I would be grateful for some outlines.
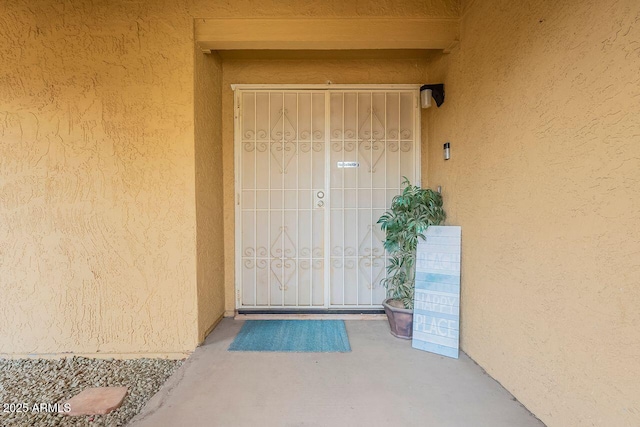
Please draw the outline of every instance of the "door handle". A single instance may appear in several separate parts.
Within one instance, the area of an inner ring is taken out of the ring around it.
[[[316,195],[318,199],[320,199],[324,198],[324,192],[322,191],[318,191]]]

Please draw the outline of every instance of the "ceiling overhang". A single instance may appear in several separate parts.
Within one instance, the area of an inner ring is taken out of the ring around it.
[[[242,19],[195,19],[195,41],[203,52],[218,50],[346,50],[381,49],[426,49],[445,50],[454,45],[459,35],[459,20],[446,18],[405,18],[378,18],[286,19],[260,19],[252,18]]]

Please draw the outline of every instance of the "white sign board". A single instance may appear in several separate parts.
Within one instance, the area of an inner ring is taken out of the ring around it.
[[[418,243],[416,263],[416,282],[414,301],[413,336],[412,347],[458,359],[459,345],[460,274],[461,226],[430,226],[425,234],[426,240]]]

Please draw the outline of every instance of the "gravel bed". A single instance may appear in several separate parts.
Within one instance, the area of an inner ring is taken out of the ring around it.
[[[147,402],[183,361],[158,359],[107,360],[74,357],[58,360],[34,359],[22,359],[14,360],[0,359],[0,426],[123,426],[140,411]],[[106,415],[72,417],[56,413],[32,411],[35,404],[60,404],[88,387],[103,387],[105,386],[128,386],[128,392],[121,407]],[[18,409],[27,411],[18,413]]]

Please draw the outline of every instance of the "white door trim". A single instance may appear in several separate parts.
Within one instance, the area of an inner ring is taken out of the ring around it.
[[[231,84],[231,89],[235,91],[240,90],[275,90],[279,91],[286,90],[329,90],[333,89],[348,90],[369,90],[374,91],[397,90],[419,90],[422,85],[420,84]]]
[[[409,90],[414,91],[414,110],[415,159],[415,180],[414,185],[421,182],[421,129],[420,84],[309,84],[305,85],[295,84],[230,84],[234,94],[234,190],[234,239],[235,243],[234,256],[234,292],[235,310],[242,308],[242,287],[240,281],[242,266],[241,248],[242,244],[241,225],[241,199],[240,195],[241,187],[240,155],[241,143],[240,127],[241,119],[241,110],[240,98],[243,91],[249,91],[324,90],[341,92],[351,90],[365,90],[375,92],[381,92],[399,90]],[[324,265],[326,285],[324,289],[324,303],[323,307],[315,306],[298,306],[268,307],[269,311],[288,310],[294,309],[302,311],[306,310],[331,309],[358,309],[363,307],[358,306],[344,305],[339,307],[331,306],[330,299],[331,288],[329,283],[330,277],[330,209],[325,209],[325,222],[324,239],[325,261]],[[327,206],[330,206],[330,171],[325,172],[325,190]],[[326,119],[325,126],[325,138],[330,139],[330,122]],[[330,150],[326,149],[325,154],[325,168],[330,164]],[[325,111],[329,111],[330,101],[330,96],[325,96]]]
[[[331,231],[330,225],[331,217],[331,208],[330,169],[330,161],[331,155],[329,142],[330,134],[330,120],[327,119],[330,109],[330,94],[326,94],[325,98],[325,175],[324,190],[326,199],[326,207],[324,210],[324,267],[324,276],[325,280],[324,293],[324,308],[328,309],[330,305],[330,294],[331,290],[330,283],[330,274],[331,268],[330,261],[330,244],[329,246]]]

